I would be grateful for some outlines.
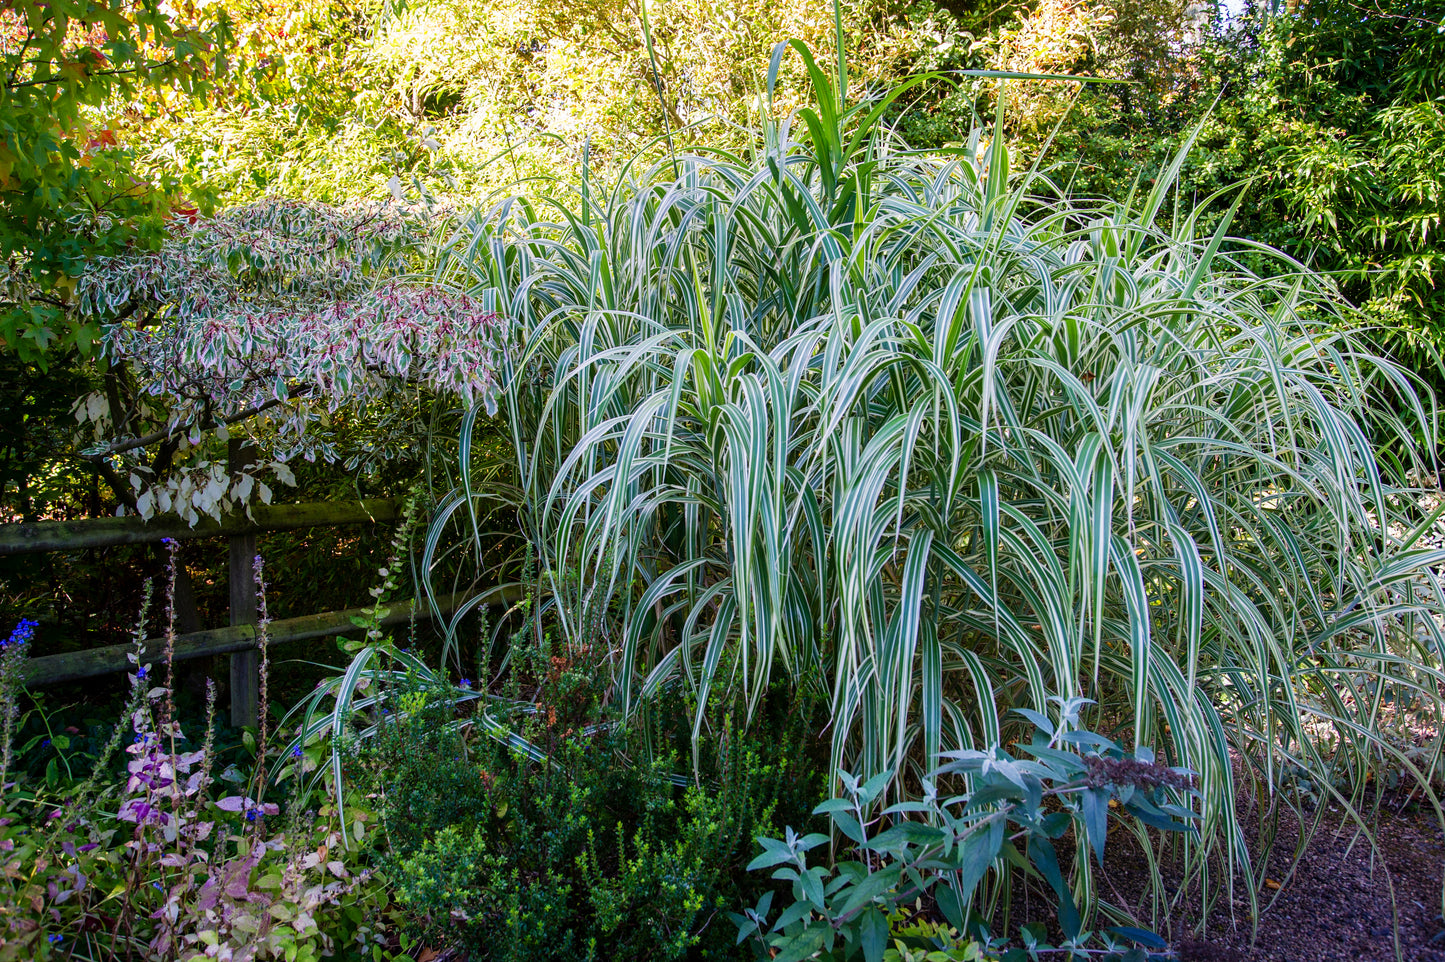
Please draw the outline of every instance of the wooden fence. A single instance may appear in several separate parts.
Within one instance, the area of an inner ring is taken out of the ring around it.
[[[258,688],[256,636],[257,605],[252,567],[256,533],[297,529],[394,522],[400,507],[395,500],[368,500],[356,502],[254,506],[250,515],[225,516],[219,521],[206,518],[193,527],[176,517],[145,520],[135,516],[66,522],[37,522],[0,526],[0,555],[62,551],[127,544],[155,543],[167,538],[186,540],[219,536],[229,537],[230,626],[176,635],[173,648],[176,661],[224,653],[231,656],[231,724],[255,725]],[[124,644],[33,658],[25,666],[27,685],[46,685],[128,670],[127,655],[135,646]],[[272,621],[266,634],[271,645],[355,631],[352,618],[367,611],[359,608]],[[440,597],[435,608],[409,601],[388,603],[390,614],[382,620],[383,627],[403,624],[412,618],[450,615],[467,596]],[[147,657],[158,659],[166,643],[155,637],[143,642]],[[510,603],[515,600],[507,592],[495,592],[495,602]]]
[[[224,517],[219,521],[205,516],[193,528],[179,517],[160,517],[147,521],[134,516],[63,522],[16,523],[0,526],[0,556],[156,542],[168,538],[183,540],[220,536],[234,536],[305,528],[391,522],[397,518],[398,504],[393,500],[368,500],[358,502],[273,505],[257,505],[252,508],[253,519],[241,514]]]

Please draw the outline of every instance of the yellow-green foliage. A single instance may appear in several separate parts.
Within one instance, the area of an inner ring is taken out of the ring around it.
[[[160,162],[198,167],[232,201],[269,191],[332,200],[361,196],[377,197],[418,180],[434,193],[475,197],[524,177],[564,175],[580,166],[585,149],[593,169],[614,170],[641,151],[661,157],[668,133],[680,149],[702,144],[721,149],[749,143],[741,128],[756,124],[772,50],[782,39],[803,38],[824,58],[832,58],[834,17],[831,5],[813,0],[665,0],[647,5],[650,51],[640,7],[616,0],[553,3],[542,0],[426,0],[401,8],[374,5],[364,14],[348,18],[299,8],[287,19],[262,2],[240,13],[241,55],[251,64],[252,83],[203,111],[171,116],[153,130]],[[900,18],[890,0],[861,0],[842,11],[854,81],[882,89],[906,73],[932,41],[927,30]],[[792,60],[782,65],[780,91],[802,90],[799,64]],[[774,106],[783,114],[799,105],[783,94]]]
[[[471,187],[493,186],[521,175],[559,173],[580,164],[584,144],[590,146],[589,163],[614,166],[651,147],[654,156],[666,149],[657,139],[671,131],[677,145],[735,146],[746,142],[737,129],[755,123],[772,49],[779,41],[799,36],[823,52],[830,48],[834,24],[830,6],[810,0],[669,0],[648,5],[651,55],[638,6],[614,0],[560,4],[534,0],[430,0],[378,25],[369,56],[377,71],[388,78],[390,102],[433,129],[439,157]],[[879,0],[864,0],[843,12],[855,70],[863,81],[890,81],[912,51],[906,31],[887,27],[887,5]],[[785,64],[783,90],[799,90],[796,64]],[[476,170],[476,161],[502,154],[506,160],[495,169]]]
[[[566,177],[584,163],[606,176],[643,153],[645,162],[666,155],[668,135],[676,148],[744,149],[751,141],[744,128],[758,126],[772,51],[783,39],[803,39],[825,63],[834,60],[834,9],[818,0],[656,0],[643,8],[621,0],[423,0],[408,5],[375,2],[350,15],[313,2],[282,8],[269,0],[250,0],[236,11],[242,80],[210,109],[170,115],[157,130],[165,164],[197,168],[231,201],[269,191],[333,201],[360,196],[376,197],[420,181],[430,192],[474,199],[524,178]],[[1041,0],[985,14],[959,13],[931,3],[861,0],[840,8],[853,89],[885,90],[917,69],[987,68],[1131,78],[1130,96],[1166,100],[1183,83],[1191,28],[1183,0]],[[907,135],[927,145],[955,140],[969,126],[976,97],[992,84],[974,79],[952,93],[949,82],[934,83],[900,106]],[[1043,81],[1011,89],[1010,126],[1035,146],[1067,109],[1077,88]],[[806,89],[800,62],[790,57],[781,63],[773,109],[779,120],[803,104],[796,92]]]

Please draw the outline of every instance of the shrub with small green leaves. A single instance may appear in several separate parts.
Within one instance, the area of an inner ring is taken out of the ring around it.
[[[701,781],[676,775],[688,767],[667,740],[649,747],[637,726],[625,726],[602,704],[606,679],[591,648],[552,648],[544,638],[515,652],[505,689],[512,700],[528,704],[511,742],[489,736],[466,711],[474,705],[433,688],[387,693],[398,712],[382,721],[361,760],[380,794],[398,899],[427,938],[461,942],[474,958],[494,960],[723,958],[732,955],[732,932],[716,920],[757,886],[743,870],[755,834],[771,832],[774,818],[801,819],[818,796],[822,780],[792,750],[808,729],[808,711],[782,712],[768,752],[761,739],[737,737],[726,717],[716,718],[723,738],[700,759]],[[686,710],[659,700],[653,710],[675,719],[678,732],[691,730]]]

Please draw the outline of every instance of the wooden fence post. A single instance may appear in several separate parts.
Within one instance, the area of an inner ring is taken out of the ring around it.
[[[256,550],[256,540],[253,532],[230,536],[228,570],[229,594],[229,621],[232,626],[253,625],[258,622],[257,597],[253,566]],[[229,656],[230,672],[231,723],[235,727],[257,725],[259,691],[258,652],[253,649],[234,653]],[[253,461],[254,451],[239,439],[232,437],[227,448],[229,465],[232,475]]]

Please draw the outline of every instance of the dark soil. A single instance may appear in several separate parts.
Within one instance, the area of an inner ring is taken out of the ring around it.
[[[1299,830],[1290,816],[1282,816],[1274,850],[1264,877],[1272,883],[1258,893],[1263,912],[1253,940],[1246,892],[1237,891],[1230,920],[1230,906],[1220,901],[1202,925],[1198,895],[1184,897],[1161,930],[1172,935],[1182,962],[1334,962],[1342,960],[1445,962],[1445,937],[1432,941],[1445,927],[1440,920],[1445,843],[1439,823],[1427,806],[1409,806],[1402,812],[1383,805],[1375,834],[1378,850],[1350,824],[1342,824],[1338,814],[1329,814],[1291,875],[1290,866]],[[1140,901],[1145,871],[1138,847],[1125,833],[1112,833],[1100,892],[1111,901],[1130,900],[1142,926],[1150,927],[1147,902]],[[1245,826],[1259,825],[1258,812],[1247,801],[1240,805]],[[1395,944],[1396,909],[1399,923],[1399,956]]]

